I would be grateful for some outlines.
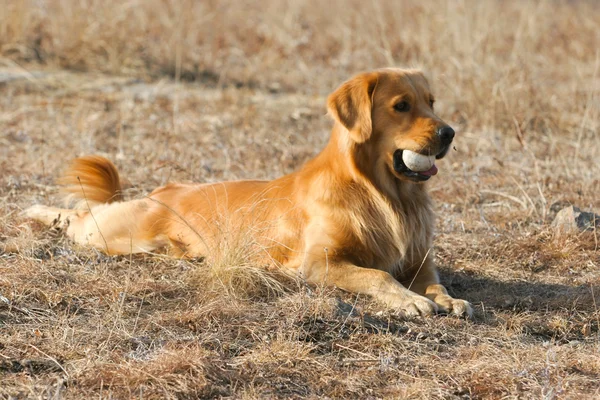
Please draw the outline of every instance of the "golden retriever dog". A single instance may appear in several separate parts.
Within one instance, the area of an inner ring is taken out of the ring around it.
[[[61,180],[68,197],[83,202],[83,208],[68,209],[34,206],[25,211],[25,215],[49,225],[60,215],[65,223],[66,234],[77,243],[92,246],[109,254],[124,254],[152,251],[163,247],[177,257],[207,257],[228,236],[240,231],[252,236],[261,247],[255,260],[257,265],[276,266],[301,277],[310,283],[334,286],[350,292],[365,294],[407,315],[427,315],[438,311],[458,315],[471,315],[472,309],[467,301],[452,298],[441,284],[433,261],[432,246],[434,215],[425,182],[437,173],[437,167],[433,162],[447,154],[455,132],[433,112],[434,99],[426,77],[418,70],[382,69],[360,74],[344,83],[328,97],[327,105],[334,124],[328,144],[317,156],[295,172],[271,181],[248,180],[206,184],[171,183],[155,190],[145,198],[123,201],[121,193],[121,181],[115,166],[103,157],[89,156],[76,159]],[[432,162],[416,171],[407,167],[404,152]]]

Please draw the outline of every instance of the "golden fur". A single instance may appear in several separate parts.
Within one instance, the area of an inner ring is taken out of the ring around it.
[[[25,214],[49,225],[60,213],[68,222],[67,235],[78,243],[90,245],[111,254],[145,252],[164,247],[177,257],[209,257],[220,242],[237,233],[252,235],[259,247],[255,262],[266,266],[275,265],[298,274],[311,283],[333,285],[352,292],[368,294],[391,307],[411,315],[428,314],[441,310],[460,315],[471,315],[470,303],[451,298],[439,282],[431,253],[434,218],[425,185],[399,173],[393,163],[396,150],[409,150],[426,154],[445,154],[438,132],[445,124],[433,111],[433,100],[427,81],[418,70],[383,69],[361,74],[341,85],[328,99],[328,109],[335,121],[329,143],[322,152],[296,172],[271,181],[242,181],[211,184],[172,184],[156,189],[146,198],[129,201],[121,200],[121,181],[114,165],[103,157],[93,156],[77,158],[62,179],[69,197],[84,204],[78,209],[61,209],[34,205]],[[410,111],[400,112],[395,108],[399,101],[409,103]]]

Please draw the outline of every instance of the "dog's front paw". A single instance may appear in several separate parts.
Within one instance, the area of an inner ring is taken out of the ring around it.
[[[409,316],[426,316],[434,314],[438,311],[438,305],[434,302],[425,297],[417,295],[411,295],[395,303],[393,307],[399,309],[404,315]]]
[[[451,296],[444,294],[438,294],[433,300],[438,306],[440,311],[445,313],[454,315],[462,317],[466,317],[471,318],[473,313],[473,309],[470,303],[464,300],[452,298]]]

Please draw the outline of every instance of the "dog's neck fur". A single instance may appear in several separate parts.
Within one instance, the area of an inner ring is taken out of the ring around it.
[[[356,237],[361,246],[370,250],[364,254],[373,254],[373,259],[361,260],[361,265],[393,271],[403,270],[403,264],[420,263],[431,242],[432,225],[430,201],[424,185],[401,181],[394,177],[386,164],[374,151],[369,154],[369,146],[353,143],[344,127],[336,122],[329,142],[323,151],[296,173],[304,178],[296,181],[305,182],[305,186],[299,189],[312,193],[309,197],[319,202],[328,203],[329,209],[338,211],[337,217],[339,226],[344,227]],[[373,221],[386,222],[385,226],[373,225]]]
[[[324,172],[328,171],[340,179],[348,183],[372,186],[380,193],[385,195],[394,204],[407,195],[427,195],[425,184],[402,181],[395,177],[384,159],[374,151],[373,147],[354,142],[350,137],[346,128],[336,121],[331,133],[330,139],[323,151],[318,155],[304,169],[310,171],[315,167]]]

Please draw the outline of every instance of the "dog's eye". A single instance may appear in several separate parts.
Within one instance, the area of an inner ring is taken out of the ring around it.
[[[410,109],[410,105],[408,102],[404,101],[400,101],[394,105],[394,109],[399,112],[408,112]]]
[[[429,102],[430,107],[433,109],[435,101],[434,99],[430,99]]]

